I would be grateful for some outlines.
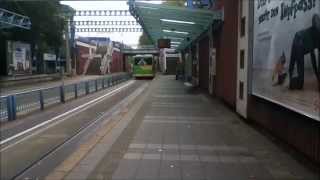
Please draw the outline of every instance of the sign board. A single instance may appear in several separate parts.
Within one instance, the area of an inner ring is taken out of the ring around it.
[[[30,74],[31,72],[31,51],[30,44],[20,42],[8,41],[7,42],[7,50],[8,54],[7,59],[7,65],[8,75],[19,74]]]
[[[54,54],[44,53],[43,56],[44,61],[56,61],[56,55]]]
[[[13,57],[15,68],[16,69],[20,69],[20,70],[24,69],[26,57],[26,49],[23,47],[18,47],[20,46],[16,47],[15,48],[13,52]]]
[[[171,40],[169,39],[158,39],[158,48],[170,48],[171,46]]]
[[[314,72],[320,72],[320,66],[315,64],[320,64],[320,46],[320,0],[256,0],[254,6],[254,31],[252,75],[252,94],[281,105],[316,120],[320,120],[319,115],[319,100],[320,74]]]

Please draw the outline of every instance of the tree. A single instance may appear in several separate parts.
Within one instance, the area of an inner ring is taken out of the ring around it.
[[[153,44],[149,37],[148,36],[144,31],[143,34],[140,36],[139,41],[139,46],[146,45],[152,45]]]
[[[27,30],[18,28],[13,28],[5,30],[0,32],[6,39],[29,42],[33,48],[37,45],[40,51],[46,51],[50,49],[55,50],[59,49],[63,42],[63,40],[64,18],[60,16],[60,8],[61,6],[58,0],[52,0],[48,1],[39,1],[17,2],[2,2],[1,7],[8,10],[30,17],[32,25],[31,30]]]
[[[32,57],[36,57],[37,60],[36,63],[38,73],[43,71],[42,58],[42,54],[47,52],[56,54],[61,55],[62,50],[66,48],[66,47],[63,48],[64,43],[63,39],[63,35],[66,25],[66,20],[71,18],[66,16],[74,13],[72,8],[65,7],[65,6],[60,4],[59,0],[52,0],[48,1],[10,1],[0,2],[0,7],[29,17],[31,21],[32,25],[30,30],[27,30],[19,28],[1,29],[0,32],[0,49],[5,45],[6,40],[21,41],[31,44]],[[5,56],[6,52],[0,50],[0,57]]]

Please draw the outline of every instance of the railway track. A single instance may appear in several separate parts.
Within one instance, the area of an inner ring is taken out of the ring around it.
[[[125,106],[132,96],[138,96],[138,94],[142,92],[141,87],[146,82],[130,81],[123,84],[101,96],[85,104],[80,105],[76,110],[70,110],[58,117],[47,121],[35,128],[28,131],[24,131],[10,138],[0,141],[1,147],[0,151],[2,155],[1,166],[1,179],[42,179],[56,166],[65,159],[68,155],[72,153],[72,149],[77,148],[81,140],[84,140],[90,136],[94,135],[96,129],[99,128],[102,123],[108,123],[110,117],[115,115],[118,110]]]

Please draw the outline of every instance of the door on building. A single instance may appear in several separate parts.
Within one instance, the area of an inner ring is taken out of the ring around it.
[[[209,39],[210,38],[206,37],[200,41],[199,46],[199,84],[200,88],[204,89],[209,90]]]

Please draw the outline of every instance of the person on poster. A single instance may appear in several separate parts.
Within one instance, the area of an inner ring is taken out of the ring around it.
[[[289,67],[289,76],[290,78],[289,89],[296,89],[300,90],[303,89],[304,83],[304,56],[307,54],[311,54],[311,58],[312,66],[318,82],[318,89],[320,92],[320,16],[317,14],[315,14],[312,19],[312,26],[306,29],[304,29],[296,33],[293,42],[291,52],[291,57]],[[295,78],[293,75],[295,65],[297,65],[297,72],[298,74]],[[317,62],[315,53],[315,49],[318,49],[318,62]]]
[[[281,56],[278,60],[275,66],[272,77],[272,81],[276,83],[273,84],[273,86],[282,85],[284,82],[287,76],[287,72],[286,74],[285,69],[286,57],[284,51],[283,54]]]

